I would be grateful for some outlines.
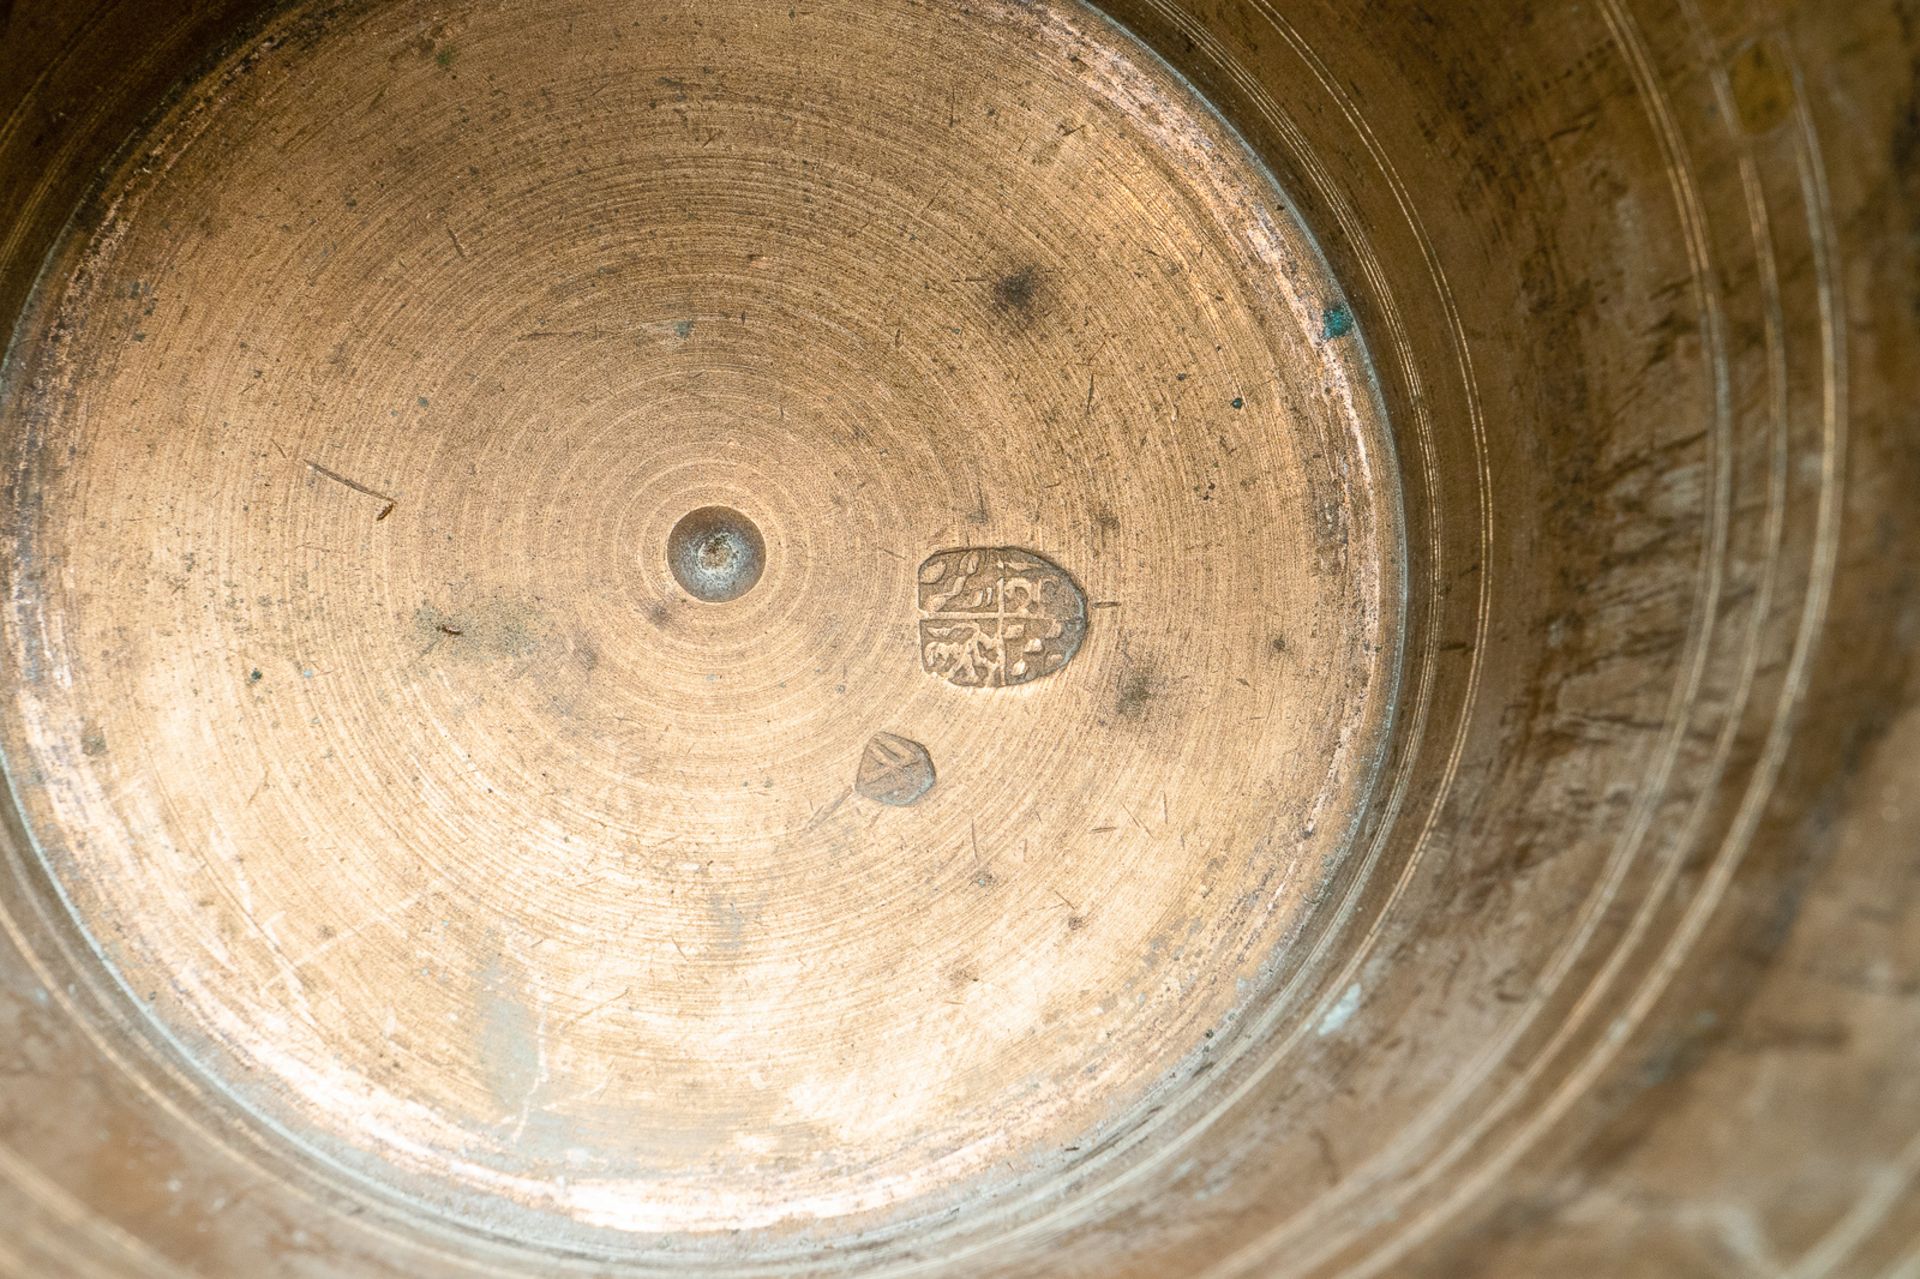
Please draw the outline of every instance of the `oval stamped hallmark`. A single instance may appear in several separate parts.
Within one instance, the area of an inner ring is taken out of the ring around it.
[[[1064,569],[1036,553],[1017,548],[960,548],[935,553],[921,565],[918,581],[922,669],[964,688],[1002,688],[1029,683],[1062,670],[1077,653],[1086,635],[1088,613],[1084,593]]]

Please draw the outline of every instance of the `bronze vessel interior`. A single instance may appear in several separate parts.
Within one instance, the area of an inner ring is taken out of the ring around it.
[[[0,430],[5,580],[0,620],[0,1273],[22,1276],[1908,1276],[1920,1274],[1920,718],[1914,712],[1920,10],[1905,0],[1113,0],[312,0],[0,0]]]

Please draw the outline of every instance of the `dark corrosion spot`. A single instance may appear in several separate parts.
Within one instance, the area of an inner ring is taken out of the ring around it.
[[[762,535],[750,519],[729,507],[711,506],[695,510],[682,518],[670,534],[668,544],[669,567],[679,584],[695,598],[708,603],[724,603],[740,598],[756,585],[765,569],[766,550]]]
[[[1771,41],[1763,39],[1750,44],[1729,66],[1729,82],[1742,127],[1751,135],[1763,135],[1780,126],[1792,115],[1795,103],[1795,91],[1790,67]]]
[[[1029,266],[998,279],[993,286],[994,303],[1001,309],[1027,315],[1034,309],[1040,286],[1040,278],[1037,268]]]
[[[1144,715],[1149,704],[1155,696],[1155,682],[1150,672],[1138,670],[1127,673],[1122,677],[1115,707],[1121,718],[1137,719]]]

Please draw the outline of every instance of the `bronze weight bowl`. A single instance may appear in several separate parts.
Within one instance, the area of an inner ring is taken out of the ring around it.
[[[1916,451],[1916,14],[1893,0],[1361,4],[1335,0],[375,0],[300,4],[0,3],[0,423],[6,536],[0,746],[8,783],[0,939],[0,1272],[13,1275],[1891,1276],[1920,1274],[1920,718],[1912,715]]]

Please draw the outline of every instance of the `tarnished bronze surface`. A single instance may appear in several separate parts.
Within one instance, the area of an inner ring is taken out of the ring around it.
[[[811,0],[363,0],[333,5],[0,5],[0,457],[6,479],[0,742],[10,789],[0,903],[0,1272],[23,1275],[1910,1275],[1920,1271],[1920,735],[1906,653],[1915,630],[1917,14],[1890,0],[1840,6],[1702,0],[1359,6],[1327,0]]]

